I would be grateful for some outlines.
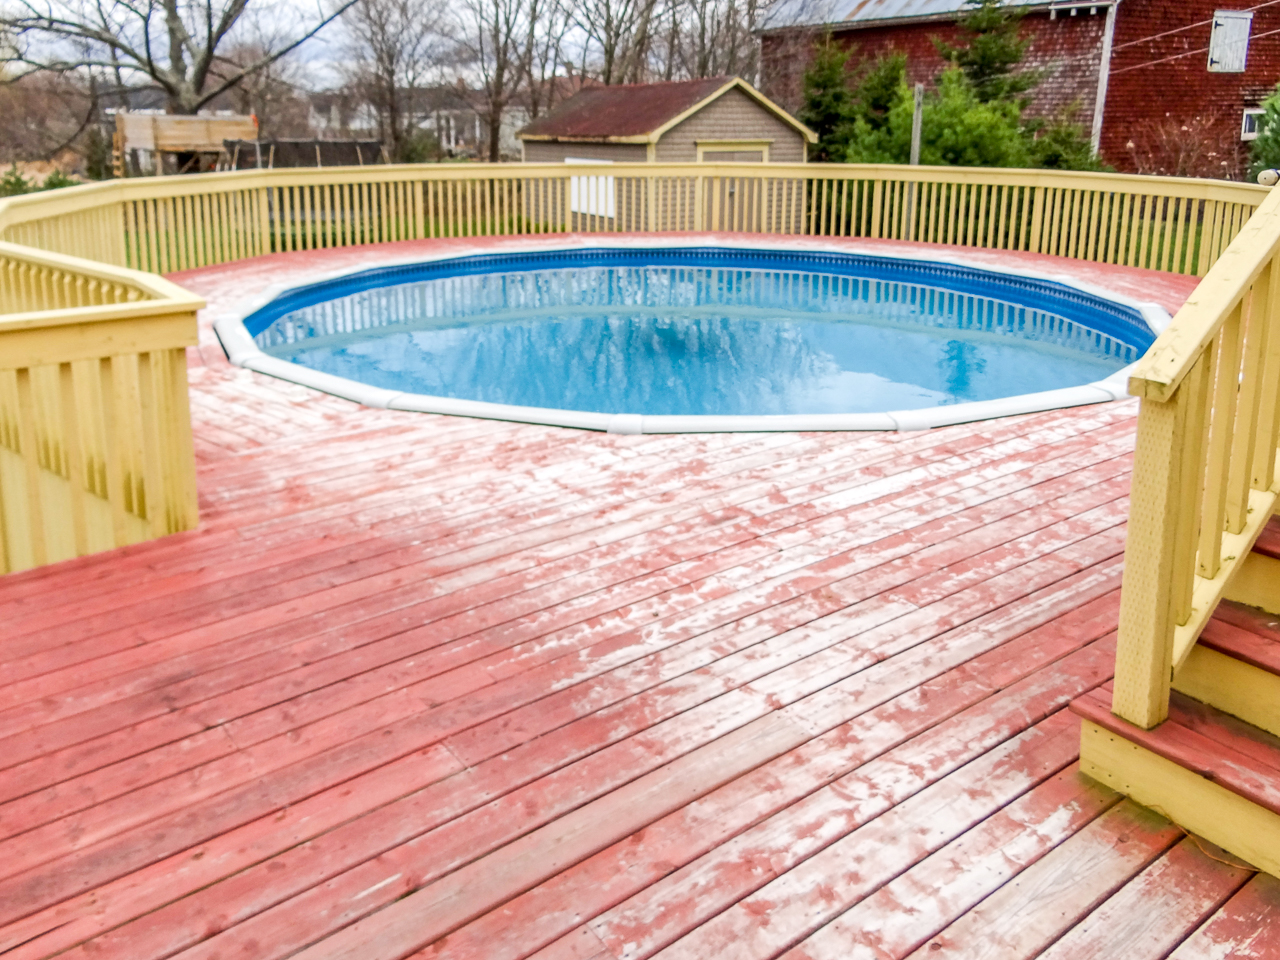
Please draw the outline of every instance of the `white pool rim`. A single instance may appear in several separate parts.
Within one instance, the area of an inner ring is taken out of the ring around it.
[[[371,407],[633,434],[918,430],[1125,399],[1133,364],[1090,384],[984,401],[880,413],[735,416],[614,414],[500,404],[389,390],[314,370],[265,354],[245,327],[245,320],[281,295],[319,283],[379,268],[442,261],[487,254],[520,252],[569,252],[590,249],[670,249],[715,247],[759,251],[782,250],[859,255],[962,266],[995,274],[1051,281],[1138,311],[1153,334],[1158,336],[1171,322],[1170,314],[1158,304],[1142,301],[1065,274],[977,261],[955,251],[887,250],[871,245],[821,243],[810,238],[771,238],[768,242],[719,236],[610,238],[594,234],[493,247],[459,242],[456,248],[435,254],[413,253],[309,276],[306,281],[270,286],[245,311],[215,318],[213,326],[230,363]]]

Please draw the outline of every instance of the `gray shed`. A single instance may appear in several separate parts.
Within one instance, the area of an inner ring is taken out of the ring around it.
[[[518,132],[526,162],[561,162],[581,160],[624,162],[804,162],[807,144],[817,140],[814,132],[739,77],[718,77],[691,81],[588,87]]]

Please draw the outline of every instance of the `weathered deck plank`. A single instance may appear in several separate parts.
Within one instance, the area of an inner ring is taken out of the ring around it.
[[[1078,776],[1076,724],[1062,707],[1110,677],[1135,407],[1127,402],[910,434],[624,437],[364,409],[228,366],[207,334],[191,367],[203,520],[198,531],[0,580],[0,950],[7,958],[422,957],[607,960],[647,956],[888,957],[1008,950],[1001,954],[1211,956],[1226,943],[1269,957],[1250,925],[1279,923],[1273,883],[1203,856],[1177,830]],[[253,283],[377,258],[369,249],[290,255],[186,275],[220,312],[253,295]],[[1176,307],[1187,281],[1087,264],[1081,275]],[[1142,929],[1125,922],[1155,889],[1187,888]]]

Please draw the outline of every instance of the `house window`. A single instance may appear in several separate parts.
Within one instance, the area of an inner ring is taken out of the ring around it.
[[[1257,140],[1261,127],[1261,122],[1265,111],[1260,108],[1245,108],[1243,115],[1241,137],[1243,141]]]
[[[1210,42],[1208,68],[1209,72],[1240,73],[1245,72],[1253,13],[1247,11],[1231,10],[1215,11]]]
[[[610,176],[575,176],[570,178],[570,212],[608,217],[616,217],[615,177]],[[613,161],[584,158],[565,158],[565,164],[607,164]]]

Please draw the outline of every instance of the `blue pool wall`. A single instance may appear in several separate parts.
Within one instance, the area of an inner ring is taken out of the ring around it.
[[[600,267],[673,267],[797,272],[802,271],[892,283],[923,285],[966,295],[1009,301],[1034,310],[1056,313],[1145,352],[1156,337],[1139,310],[1053,280],[1007,274],[959,264],[848,253],[749,249],[730,247],[685,247],[677,248],[597,248],[473,255],[434,261],[371,268],[286,291],[243,319],[249,336],[256,336],[285,314],[323,302],[379,288],[429,280],[494,273]]]

